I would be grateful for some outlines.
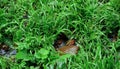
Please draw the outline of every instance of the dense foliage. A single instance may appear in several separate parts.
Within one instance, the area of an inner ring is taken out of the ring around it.
[[[47,69],[51,69],[55,68],[60,69],[67,69],[65,68],[72,69],[119,69],[120,67],[120,55],[118,55],[120,52],[120,41],[119,37],[120,33],[119,26],[120,28],[120,0],[112,0],[108,1],[104,0],[0,0],[0,42],[3,42],[10,46],[12,46],[16,45],[15,49],[17,50],[17,54],[12,57],[15,57],[15,61],[12,61],[3,56],[0,56],[0,68],[5,69],[23,69],[21,68],[30,69],[41,68]],[[67,54],[65,55],[60,56],[58,52],[53,48],[54,41],[61,32],[67,35],[69,39],[75,38],[80,49],[76,55],[72,56]],[[116,34],[117,33],[118,34],[118,38],[115,42],[111,42],[110,39],[112,35]]]

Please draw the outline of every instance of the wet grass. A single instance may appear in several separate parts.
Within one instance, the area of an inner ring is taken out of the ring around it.
[[[120,67],[120,45],[120,41],[119,37],[120,33],[119,29],[120,25],[120,1],[118,0],[112,0],[108,1],[100,0],[64,0],[66,1],[58,0],[23,0],[24,1],[18,0],[0,0],[0,42],[13,47],[17,50],[17,54],[13,57],[15,58],[13,62],[12,60],[12,56],[10,59],[7,58],[3,56],[0,56],[0,67],[3,69],[9,68],[14,69],[23,69],[21,68],[30,69],[40,68],[49,69],[55,69],[53,68],[60,69],[119,69]],[[53,46],[54,42],[60,33],[64,33],[69,39],[75,39],[80,49],[76,55],[72,56],[67,54],[67,55],[60,56],[56,51],[54,47]],[[117,39],[115,37],[115,42],[110,39],[114,39],[114,35]]]

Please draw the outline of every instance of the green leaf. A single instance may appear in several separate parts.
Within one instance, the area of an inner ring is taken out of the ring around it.
[[[37,52],[35,54],[36,59],[37,58],[46,59],[48,56],[49,52],[50,51],[43,48],[42,48]]]
[[[18,30],[18,32],[17,30],[14,37],[16,38],[13,40],[18,40],[22,39],[23,30],[22,32],[22,30]]]
[[[24,49],[28,49],[29,48],[29,44],[28,43],[16,42],[16,43],[18,46],[19,51],[21,48],[21,50]]]
[[[3,67],[0,69],[6,69],[7,65],[6,66],[6,61],[0,57],[0,67]]]
[[[71,57],[71,54],[67,54],[60,56],[60,59],[65,59]]]
[[[2,34],[0,34],[0,42],[2,39]]]
[[[32,56],[31,55],[26,52],[28,51],[19,51],[16,55],[17,60],[18,59],[22,59],[28,61],[26,60],[31,60],[32,58]]]

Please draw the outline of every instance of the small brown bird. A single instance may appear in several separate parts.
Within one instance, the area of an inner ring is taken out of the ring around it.
[[[58,49],[58,51],[62,52],[63,53],[72,54],[73,55],[77,53],[79,48],[80,47],[72,45],[70,46],[64,46]]]
[[[75,45],[75,40],[71,39],[73,40],[69,40],[66,44],[67,45],[62,46],[59,48],[57,50],[63,53],[72,54],[72,55],[77,53],[79,49],[79,47]]]
[[[64,33],[61,33],[61,35],[60,33],[55,41],[53,47],[54,45],[54,48],[62,54],[69,53],[67,54],[72,54],[72,55],[77,53],[79,49],[79,48],[80,47],[76,46],[75,41],[75,39],[70,39],[70,41]]]
[[[75,45],[75,40],[73,39],[71,40],[70,40],[66,43],[66,47],[67,46]]]

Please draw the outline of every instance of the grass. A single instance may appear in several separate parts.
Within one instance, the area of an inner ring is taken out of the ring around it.
[[[0,0],[0,42],[5,42],[10,46],[16,44],[17,53],[15,56],[15,62],[11,61],[11,59],[7,59],[3,56],[0,56],[0,68],[3,69],[9,68],[12,69],[23,69],[21,68],[30,69],[40,68],[49,69],[55,69],[53,68],[60,69],[119,69],[120,67],[120,57],[119,53],[120,47],[119,45],[120,41],[119,37],[116,42],[111,42],[109,38],[108,37],[109,34],[114,34],[114,32],[118,32],[118,38],[120,33],[119,29],[120,25],[120,4],[119,6],[120,1],[118,0],[111,0],[107,2],[105,2],[105,0],[100,1],[98,0],[64,0],[66,1],[58,0]],[[63,33],[67,35],[69,39],[73,38],[77,40],[77,43],[80,48],[80,49],[76,55],[72,56],[67,54],[62,56],[59,56],[59,55],[55,50],[53,46],[54,42],[54,41],[60,33]]]

